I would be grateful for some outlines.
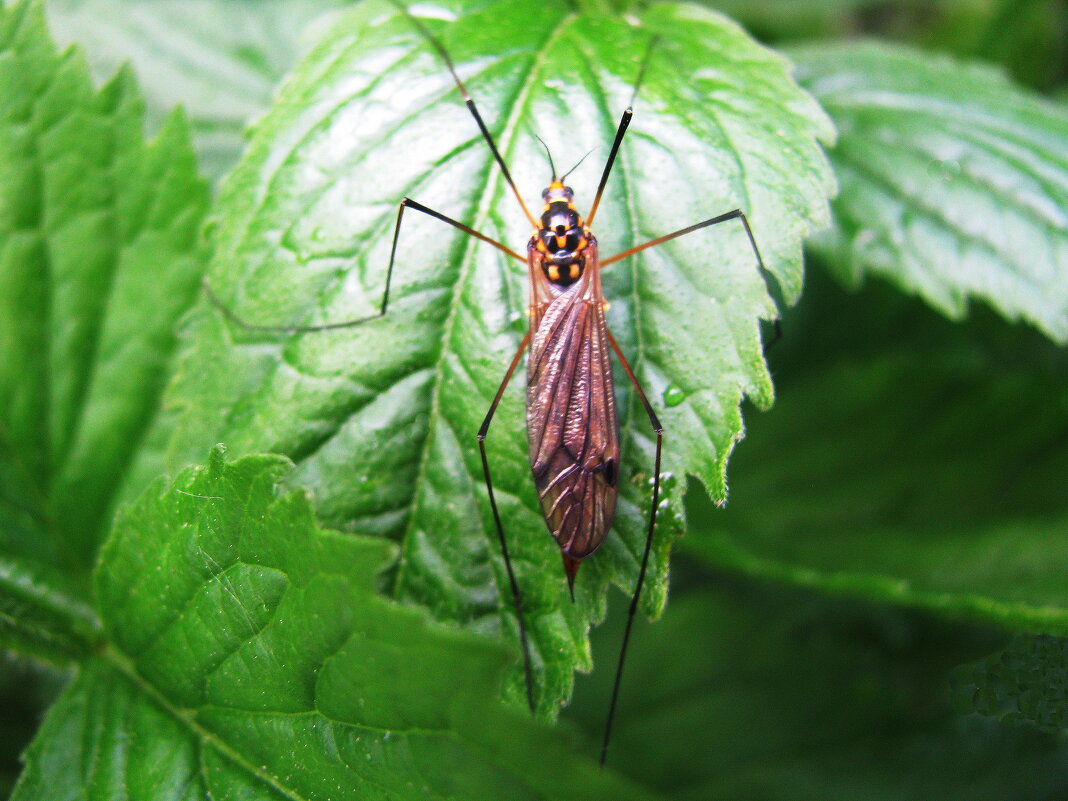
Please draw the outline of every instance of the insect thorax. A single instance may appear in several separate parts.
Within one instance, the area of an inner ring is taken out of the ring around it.
[[[542,268],[548,280],[558,286],[567,288],[581,277],[586,265],[586,247],[595,240],[575,208],[573,200],[573,191],[559,180],[555,180],[542,192],[545,203],[540,221],[540,226],[527,247],[537,250],[541,258]]]

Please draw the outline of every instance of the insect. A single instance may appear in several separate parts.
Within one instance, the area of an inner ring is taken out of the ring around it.
[[[600,753],[601,764],[606,759],[632,626],[643,587],[656,528],[664,428],[606,321],[607,302],[601,287],[601,268],[695,231],[736,219],[744,228],[762,275],[767,273],[745,214],[737,208],[602,258],[592,225],[633,114],[633,103],[655,45],[651,41],[637,71],[630,106],[622,113],[589,213],[584,219],[576,207],[574,191],[564,182],[569,172],[558,175],[549,153],[551,180],[543,192],[541,214],[535,217],[523,199],[494,140],[443,44],[398,1],[392,1],[443,61],[517,203],[534,231],[523,254],[459,221],[405,196],[399,203],[381,305],[376,315],[317,326],[264,326],[245,323],[207,289],[209,296],[231,320],[248,329],[286,332],[331,330],[370,322],[387,314],[390,289],[405,212],[415,211],[441,221],[525,264],[529,281],[529,327],[506,370],[477,434],[486,488],[518,624],[527,699],[531,712],[535,712],[534,677],[522,597],[497,503],[486,445],[496,410],[524,354],[527,350],[527,423],[529,460],[543,518],[560,551],[571,596],[582,561],[594,554],[610,533],[616,508],[621,454],[611,355],[615,355],[645,411],[656,442],[646,536],[617,663]]]

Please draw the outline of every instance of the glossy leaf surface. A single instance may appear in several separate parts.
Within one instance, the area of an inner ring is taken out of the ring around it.
[[[282,457],[253,456],[228,465],[216,449],[206,467],[186,470],[168,489],[159,481],[121,515],[101,555],[95,583],[109,645],[82,666],[76,679],[52,709],[30,750],[14,799],[138,798],[351,799],[561,798],[577,792],[583,798],[640,799],[652,796],[602,770],[557,733],[500,703],[493,691],[509,658],[497,644],[431,624],[426,613],[385,600],[376,593],[377,575],[394,548],[387,541],[319,531],[303,493],[280,494],[275,484],[291,465]]]
[[[1068,338],[1068,110],[1016,88],[995,69],[900,47],[869,43],[792,49],[804,85],[818,98],[839,128],[840,138],[830,155],[841,185],[832,232],[813,243],[845,281],[854,286],[869,274],[886,278],[954,319],[962,317],[973,297],[991,305],[1009,320],[1023,319],[1061,344]]]
[[[129,63],[137,74],[146,103],[146,118],[151,128],[157,126],[180,104],[188,115],[201,169],[216,180],[237,162],[245,146],[244,129],[269,106],[276,86],[300,56],[302,38],[297,33],[322,13],[346,5],[340,0],[190,0],[178,3],[167,0],[48,0],[46,6],[52,33],[61,44],[74,43],[84,48],[95,78],[106,81],[123,63]]]
[[[299,463],[295,480],[315,489],[319,512],[334,527],[393,538],[402,546],[393,595],[431,608],[438,617],[516,641],[510,596],[486,499],[475,434],[525,326],[525,267],[439,222],[410,211],[404,220],[388,317],[355,329],[289,336],[250,332],[234,325],[207,304],[189,332],[190,346],[171,396],[179,417],[167,463],[176,468],[212,442],[225,441],[238,451],[264,448],[289,454]],[[654,35],[658,37],[636,104],[637,114],[595,224],[603,254],[736,207],[746,208],[769,268],[792,299],[800,287],[800,237],[825,222],[831,178],[816,138],[831,135],[826,118],[789,78],[786,64],[725,19],[692,6],[651,5],[636,22],[577,14],[566,4],[499,2],[472,7],[442,4],[426,20],[453,57],[529,203],[549,177],[538,133],[560,163],[572,164],[592,148],[595,153],[570,177],[581,207],[588,205],[619,116],[632,97],[641,59]],[[237,315],[254,324],[316,324],[364,316],[379,305],[399,199],[406,195],[522,250],[530,231],[437,54],[391,4],[366,3],[338,20],[286,83],[273,110],[256,126],[246,158],[224,186],[218,207],[213,287]],[[738,405],[744,394],[766,406],[772,392],[761,354],[758,322],[775,313],[742,228],[735,223],[704,231],[605,270],[608,318],[668,429],[667,470],[698,475],[715,495],[722,494],[726,459],[742,425]],[[624,488],[613,537],[584,567],[571,604],[558,555],[538,512],[527,463],[520,385],[506,391],[488,440],[490,458],[533,634],[540,709],[549,712],[568,696],[573,669],[589,667],[586,628],[603,613],[605,587],[614,582],[631,592],[644,536],[651,459],[650,422],[622,384]],[[652,615],[664,603],[667,554],[681,511],[677,488],[669,496],[643,608]],[[518,670],[511,688],[520,696]]]
[[[143,106],[130,72],[125,70],[96,92],[79,51],[58,52],[47,35],[40,6],[20,2],[0,12],[0,566],[0,605],[12,618],[0,631],[0,642],[50,660],[65,661],[91,626],[86,587],[92,557],[109,524],[117,490],[155,415],[176,345],[175,322],[193,301],[206,262],[196,240],[209,197],[197,172],[182,115],[172,115],[153,142],[145,143],[141,130]]]

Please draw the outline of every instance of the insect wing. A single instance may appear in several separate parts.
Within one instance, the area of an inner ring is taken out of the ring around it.
[[[544,518],[565,558],[570,578],[578,568],[578,561],[593,553],[601,545],[611,526],[616,505],[619,457],[619,434],[609,354],[610,350],[599,280],[596,245],[590,243],[584,276],[570,287],[557,288],[544,277],[537,254],[530,255],[532,290],[532,332],[528,368],[527,418],[530,462]]]

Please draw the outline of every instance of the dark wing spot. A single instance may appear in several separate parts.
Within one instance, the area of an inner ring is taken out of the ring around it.
[[[615,460],[609,457],[602,465],[600,469],[602,470],[606,484],[610,487],[616,487],[617,476]]]

